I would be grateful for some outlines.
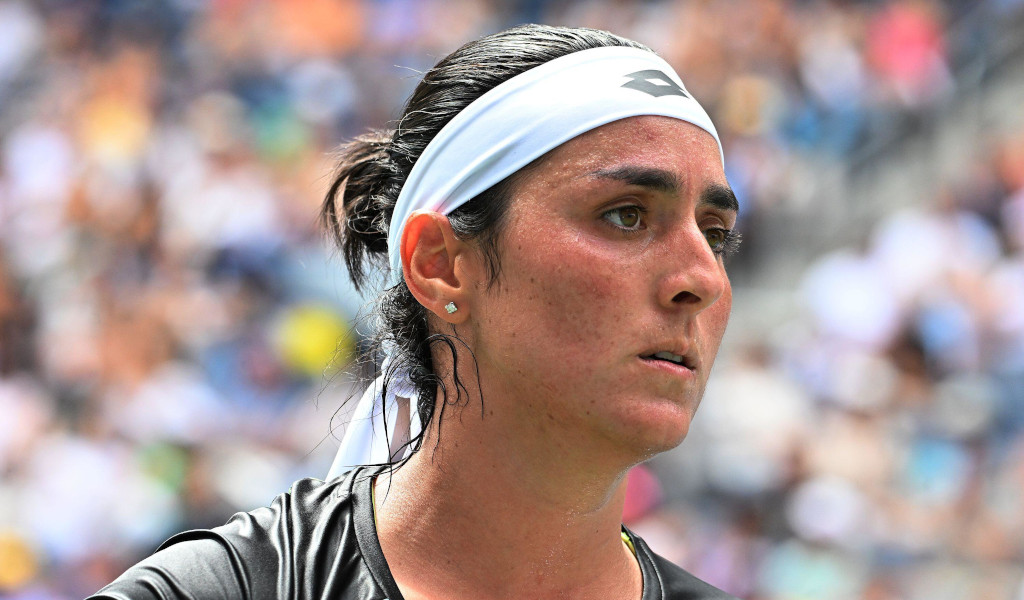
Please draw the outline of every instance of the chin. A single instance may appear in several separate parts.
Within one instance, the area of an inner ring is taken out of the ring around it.
[[[669,431],[665,431],[659,436],[650,440],[649,448],[651,455],[658,454],[671,450],[679,446],[685,439],[689,430],[689,420],[685,425]]]
[[[637,463],[656,455],[673,449],[682,443],[688,434],[692,417],[689,411],[683,410],[676,406],[668,410],[643,411],[643,418],[636,418],[623,422],[628,424],[628,429],[620,432],[625,437],[621,441],[631,452],[637,456]]]

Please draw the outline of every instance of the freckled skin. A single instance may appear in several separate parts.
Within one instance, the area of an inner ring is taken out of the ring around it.
[[[502,398],[501,412],[511,411],[508,421],[524,424],[520,435],[562,439],[566,447],[579,444],[590,452],[619,453],[623,463],[631,463],[676,446],[685,437],[725,329],[731,306],[731,288],[721,258],[713,253],[702,231],[710,227],[732,228],[736,214],[700,203],[701,192],[710,184],[727,185],[715,141],[709,134],[691,124],[665,117],[645,116],[615,122],[586,133],[554,150],[518,183],[499,244],[502,266],[499,284],[488,288],[482,278],[472,302],[468,338],[477,358],[485,400],[492,391]],[[596,171],[626,166],[663,169],[674,174],[680,185],[678,193],[670,194],[591,175]],[[700,362],[694,377],[687,378],[653,367],[639,357],[654,347],[681,353],[680,343],[695,352]],[[643,230],[627,234],[610,223],[606,211],[633,203],[645,207]]]

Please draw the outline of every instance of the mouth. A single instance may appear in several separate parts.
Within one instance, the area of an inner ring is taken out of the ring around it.
[[[682,367],[690,371],[695,371],[697,367],[697,362],[693,356],[684,354],[682,355],[669,351],[665,350],[646,355],[641,355],[640,358],[645,361],[664,363],[668,365],[674,365],[678,367]]]

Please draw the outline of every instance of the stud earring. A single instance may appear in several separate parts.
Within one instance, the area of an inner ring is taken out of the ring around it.
[[[444,307],[448,314],[450,314],[455,313],[458,309],[454,302],[449,302],[449,303],[444,306],[446,307]]]

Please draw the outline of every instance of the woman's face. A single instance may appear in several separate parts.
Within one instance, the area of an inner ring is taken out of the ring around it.
[[[728,187],[715,141],[708,133],[688,123],[666,117],[644,116],[618,121],[588,132],[554,150],[518,182],[500,239],[501,273],[493,287],[481,275],[471,302],[471,343],[478,362],[486,409],[502,411],[524,427],[517,435],[535,435],[572,444],[604,440],[634,453],[651,454],[674,447],[684,438],[703,391],[725,329],[731,305],[731,290],[722,259],[736,218],[735,198]]]

